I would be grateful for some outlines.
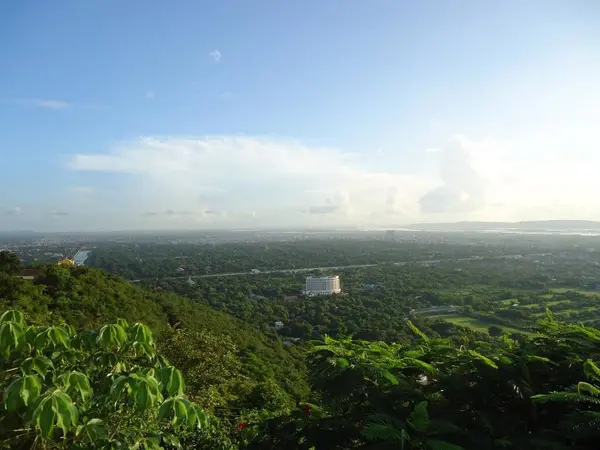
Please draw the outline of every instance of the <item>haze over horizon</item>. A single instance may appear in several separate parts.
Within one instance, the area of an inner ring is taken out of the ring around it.
[[[62,0],[58,2],[10,2],[0,5],[0,150],[2,154],[0,230],[100,230],[145,229],[384,226],[429,222],[567,219],[600,220],[600,177],[600,133],[596,125],[600,112],[600,3],[592,0],[505,2],[495,4],[471,0],[410,2],[387,0],[375,3],[309,0],[295,3],[214,1],[208,2],[118,2],[114,0]]]

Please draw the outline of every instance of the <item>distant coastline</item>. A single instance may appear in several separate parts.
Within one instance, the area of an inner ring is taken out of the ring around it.
[[[581,234],[596,235],[600,234],[600,221],[572,220],[548,220],[546,221],[497,222],[466,222],[444,223],[421,223],[408,225],[401,228],[417,231],[473,231],[486,232],[540,234]]]

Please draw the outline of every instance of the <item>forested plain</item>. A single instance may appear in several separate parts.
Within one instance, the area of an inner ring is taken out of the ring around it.
[[[162,245],[149,251],[143,246],[108,246],[93,252],[89,262],[107,269],[40,265],[41,275],[34,281],[18,278],[18,262],[4,253],[0,263],[0,334],[2,403],[0,440],[10,448],[191,448],[356,449],[361,448],[450,449],[592,449],[600,435],[600,368],[600,332],[596,330],[597,253],[589,245],[567,243],[548,255],[549,245],[459,245],[336,241],[320,244],[321,252],[310,259],[318,243],[257,243],[216,245]],[[307,298],[301,294],[305,275],[330,271],[263,273],[268,270],[364,264],[377,265],[333,270],[341,275],[343,295]],[[259,274],[204,278],[200,267],[210,259],[210,273],[261,270]],[[193,255],[208,248],[214,252],[198,262]],[[302,254],[306,255],[293,262],[283,257]],[[131,284],[121,276],[146,280]],[[241,263],[247,255],[254,255],[250,264]],[[275,320],[285,323],[279,330],[273,327]],[[276,247],[275,260],[269,260],[269,252]]]

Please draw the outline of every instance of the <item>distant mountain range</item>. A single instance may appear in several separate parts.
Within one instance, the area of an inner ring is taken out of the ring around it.
[[[592,230],[600,230],[600,221],[572,220],[544,220],[542,221],[499,222],[471,222],[439,223],[421,223],[408,225],[408,228],[416,230],[433,231],[472,231],[495,230],[505,229],[510,230],[535,231],[546,231],[551,230],[555,231]]]

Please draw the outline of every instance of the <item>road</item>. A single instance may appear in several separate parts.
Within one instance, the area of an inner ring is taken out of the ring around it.
[[[407,261],[388,263],[364,264],[340,266],[312,267],[310,268],[284,269],[268,270],[257,272],[239,272],[197,275],[191,275],[167,277],[160,278],[160,280],[197,279],[202,278],[225,277],[256,275],[279,273],[287,273],[308,272],[318,270],[336,270],[372,267],[391,264],[398,265],[405,265],[410,263],[424,265],[436,264],[441,262],[464,261],[468,261],[484,259],[484,257],[475,257],[460,258],[456,259]],[[525,255],[521,254],[503,255],[492,257],[485,257],[485,259],[489,258],[498,259],[509,259],[527,256],[546,256],[550,253],[538,253],[534,254],[529,254]],[[142,281],[155,280],[158,278],[154,277],[145,279],[127,280],[134,284]]]

